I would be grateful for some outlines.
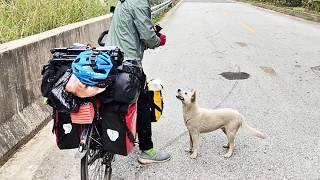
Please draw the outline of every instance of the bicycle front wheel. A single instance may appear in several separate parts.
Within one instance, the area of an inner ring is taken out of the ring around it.
[[[88,133],[87,151],[85,155],[81,160],[81,180],[110,180],[111,178],[112,170],[111,163],[114,157],[114,155],[109,153],[104,152],[102,149],[97,146],[95,146],[95,141],[97,141],[94,137],[94,131],[95,133],[94,127],[91,127],[89,135]]]

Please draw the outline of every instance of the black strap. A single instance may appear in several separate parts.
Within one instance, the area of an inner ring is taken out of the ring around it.
[[[126,131],[127,134],[129,139],[133,144],[135,146],[136,141],[133,134],[128,127],[125,121],[126,119],[125,120],[125,115],[122,114],[121,117],[123,118],[120,118],[124,120],[123,121],[121,120],[122,125],[125,127]]]
[[[162,113],[163,111],[163,109],[161,109],[158,105],[154,103],[154,100],[150,93],[148,93],[150,102],[155,109]],[[163,108],[163,103],[163,102],[161,99],[161,104]],[[152,78],[151,82],[153,80]],[[160,92],[161,94],[161,91]],[[161,95],[162,97],[162,94]]]
[[[56,111],[53,107],[52,114],[52,118],[54,122],[53,123],[52,134],[55,134],[55,130],[57,126],[56,122],[56,118],[58,118],[57,115]]]
[[[142,67],[139,66],[131,63],[132,62],[127,61],[125,62],[129,62],[127,64],[123,64],[117,68],[120,71],[128,73],[133,74],[140,80],[142,81],[144,80],[143,77],[143,73],[144,75]]]
[[[98,68],[96,64],[96,59],[99,54],[96,53],[98,52],[94,52],[92,55],[92,57],[91,55],[89,59],[91,64],[90,64],[93,70],[96,71],[98,70]]]
[[[154,108],[160,112],[162,113],[163,110],[157,105],[154,103],[153,104]]]
[[[130,141],[135,145],[136,142],[134,137],[132,133],[128,128],[126,125],[127,134]]]

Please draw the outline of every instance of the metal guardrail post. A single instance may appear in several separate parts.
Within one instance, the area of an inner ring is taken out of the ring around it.
[[[151,8],[152,14],[153,15],[157,14],[158,13],[165,8],[172,4],[174,2],[171,0],[167,0],[169,1],[166,1],[158,5],[154,6]]]

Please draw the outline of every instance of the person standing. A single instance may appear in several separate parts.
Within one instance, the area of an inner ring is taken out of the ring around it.
[[[115,9],[109,32],[105,44],[108,46],[118,46],[124,54],[124,60],[136,61],[134,62],[142,68],[142,63],[144,51],[147,49],[154,49],[158,47],[166,45],[166,36],[160,33],[157,35],[151,19],[151,6],[149,0],[120,0]],[[152,133],[150,112],[145,103],[148,99],[147,89],[142,89],[138,100],[137,117],[137,128],[139,143],[139,147],[141,151],[138,160],[141,164],[146,164],[169,161],[171,157],[170,154],[163,151],[157,151],[153,148]]]

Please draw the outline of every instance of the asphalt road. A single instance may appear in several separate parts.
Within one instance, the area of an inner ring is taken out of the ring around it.
[[[172,160],[166,163],[147,166],[141,166],[136,161],[138,149],[128,157],[118,157],[113,165],[115,178],[134,179],[320,179],[320,67],[320,36],[320,25],[292,17],[244,4],[221,0],[185,0],[176,10],[168,14],[161,23],[167,36],[168,41],[167,46],[146,52],[144,63],[145,70],[149,77],[162,79],[165,85],[164,95],[165,101],[165,109],[163,119],[158,123],[153,124],[153,137],[156,148],[172,153]],[[229,159],[222,158],[225,151],[221,146],[227,141],[222,132],[218,131],[201,136],[200,156],[193,161],[184,150],[187,146],[188,139],[182,117],[182,110],[181,103],[174,97],[178,88],[184,89],[188,88],[197,90],[198,96],[198,103],[203,107],[213,108],[220,107],[229,107],[237,109],[245,115],[249,123],[267,135],[267,139],[263,140],[253,137],[241,130],[237,136],[235,154]],[[25,146],[6,164],[0,170],[0,180],[25,179],[47,179],[58,180],[62,179],[75,180],[80,179],[79,154],[75,151],[59,151],[55,144],[50,125],[46,127],[31,141]],[[243,80],[227,80],[218,74],[225,72],[237,72],[239,71],[250,74],[250,78]]]

